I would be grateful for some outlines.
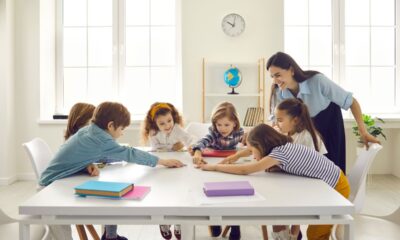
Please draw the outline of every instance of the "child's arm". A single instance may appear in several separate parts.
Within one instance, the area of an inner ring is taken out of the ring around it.
[[[173,144],[172,149],[173,151],[177,151],[181,150],[184,146],[184,144],[183,143],[179,141],[180,142],[175,142],[177,143]]]
[[[252,153],[248,148],[241,150],[232,155],[229,156],[218,163],[219,164],[230,164],[235,162],[241,158],[242,157],[246,157],[251,155]]]
[[[186,165],[181,162],[181,161],[174,159],[159,159],[157,164],[160,165],[161,165],[171,168],[173,168],[182,167]]]
[[[216,171],[235,174],[241,175],[245,175],[250,174],[256,172],[263,171],[272,167],[279,164],[279,161],[270,157],[266,156],[258,162],[252,163],[234,165],[228,164],[203,164],[199,166],[202,170],[211,171]]]

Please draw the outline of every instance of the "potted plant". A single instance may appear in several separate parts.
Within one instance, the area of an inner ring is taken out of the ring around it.
[[[372,136],[376,137],[380,135],[386,140],[386,136],[383,132],[383,130],[378,124],[377,126],[377,122],[384,123],[385,123],[383,119],[377,117],[373,118],[369,115],[363,114],[362,116],[364,124],[365,124],[366,128],[366,129]],[[357,125],[352,127],[352,130],[354,134],[358,139],[358,146],[361,147],[363,146],[363,142],[360,135],[359,130]]]

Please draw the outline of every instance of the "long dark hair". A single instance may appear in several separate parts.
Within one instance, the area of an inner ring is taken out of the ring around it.
[[[300,83],[310,78],[319,73],[318,71],[310,70],[305,71],[300,68],[300,67],[293,58],[289,55],[285,53],[281,52],[277,52],[268,59],[266,66],[267,72],[271,66],[273,66],[288,70],[292,68],[294,74],[293,77],[296,82]],[[271,88],[270,99],[270,110],[272,110],[272,100],[274,97],[276,90],[276,88],[279,88],[277,84],[273,83]]]
[[[313,141],[314,147],[317,152],[320,148],[318,142],[318,136],[321,137],[314,125],[311,118],[307,107],[300,99],[293,98],[291,99],[286,99],[281,102],[277,107],[278,110],[285,111],[289,116],[293,118],[297,117],[299,120],[295,130],[298,133],[304,131],[302,130],[306,130],[311,134]]]
[[[249,133],[247,139],[247,143],[256,148],[260,153],[262,157],[267,156],[271,152],[273,148],[280,146],[292,141],[291,137],[282,134],[278,132],[267,124],[261,123],[252,129]]]

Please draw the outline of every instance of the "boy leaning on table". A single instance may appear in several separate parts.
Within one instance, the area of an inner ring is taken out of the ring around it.
[[[157,165],[162,165],[168,167],[181,167],[184,165],[179,160],[173,159],[159,159],[158,157],[134,148],[120,145],[115,140],[123,135],[123,131],[130,123],[130,114],[126,107],[119,103],[113,102],[102,102],[95,110],[91,124],[81,129],[64,143],[56,154],[40,177],[39,184],[42,186],[46,186],[59,179],[67,177],[78,172],[86,170],[87,165],[100,161],[110,163],[108,162],[124,161],[153,167]],[[56,239],[72,239],[72,238],[65,238],[65,235],[71,236],[70,226],[59,226],[58,229],[52,231],[54,235],[62,236],[61,238],[56,237]],[[109,239],[120,239],[118,238],[112,237]],[[108,239],[104,235],[102,239]]]

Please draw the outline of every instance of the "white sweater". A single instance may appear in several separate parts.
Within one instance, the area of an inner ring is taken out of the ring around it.
[[[169,134],[166,134],[160,131],[156,132],[150,132],[150,143],[152,150],[162,150],[171,151],[174,144],[178,142],[182,142],[186,147],[188,147],[192,144],[194,144],[194,138],[177,124],[175,124],[172,130]]]
[[[315,150],[315,149],[312,137],[310,133],[306,130],[303,130],[303,131],[299,133],[295,133],[295,134],[291,136],[293,140],[293,143],[298,144],[300,144],[306,146]],[[323,142],[319,136],[317,134],[317,138],[319,147],[319,153],[322,154],[326,154],[327,152],[327,150]]]

